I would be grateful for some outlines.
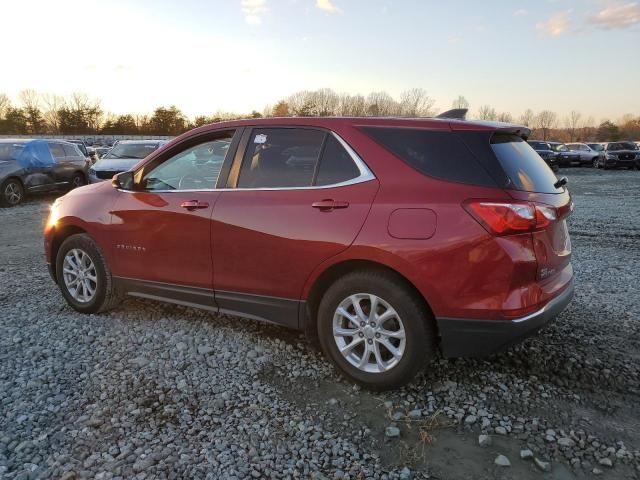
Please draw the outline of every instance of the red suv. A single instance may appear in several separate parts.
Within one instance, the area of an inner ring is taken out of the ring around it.
[[[74,190],[54,203],[45,231],[45,249],[50,271],[68,303],[79,312],[96,313],[114,306],[126,294],[263,320],[303,330],[319,341],[327,357],[351,379],[376,390],[405,384],[440,350],[448,357],[491,354],[537,331],[566,307],[573,293],[569,237],[565,220],[573,208],[569,192],[525,140],[529,131],[523,126],[444,119],[289,118],[235,121],[200,127],[175,139],[111,181]]]

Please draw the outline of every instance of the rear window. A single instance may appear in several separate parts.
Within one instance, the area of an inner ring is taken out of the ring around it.
[[[361,129],[375,141],[383,146],[412,167],[422,173],[437,178],[462,183],[495,187],[496,183],[478,162],[457,133],[448,131],[440,131],[416,129],[366,127]]]
[[[517,135],[496,133],[491,140],[491,147],[499,162],[510,180],[510,184],[507,188],[529,192],[548,193],[559,193],[563,190],[553,186],[557,179],[551,169],[527,142]]]

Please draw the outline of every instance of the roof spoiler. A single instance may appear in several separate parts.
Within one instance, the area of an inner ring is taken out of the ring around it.
[[[465,120],[468,109],[466,108],[455,108],[457,109],[452,109],[444,112],[436,116],[435,118]]]

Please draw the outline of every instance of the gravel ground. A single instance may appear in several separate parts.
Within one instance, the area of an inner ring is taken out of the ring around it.
[[[577,208],[570,222],[577,279],[575,300],[553,325],[511,351],[482,360],[438,360],[408,388],[375,395],[345,382],[301,335],[279,327],[131,298],[110,314],[83,316],[69,309],[48,276],[42,253],[40,230],[53,196],[38,197],[14,209],[0,209],[0,477],[12,479],[53,478],[385,478],[489,479],[494,478],[640,478],[640,296],[638,290],[640,259],[640,172],[575,169],[566,171]]]

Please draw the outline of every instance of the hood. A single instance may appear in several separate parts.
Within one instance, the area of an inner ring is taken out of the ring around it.
[[[95,170],[120,172],[129,170],[141,160],[135,158],[129,159],[103,159],[98,160],[91,168]]]

